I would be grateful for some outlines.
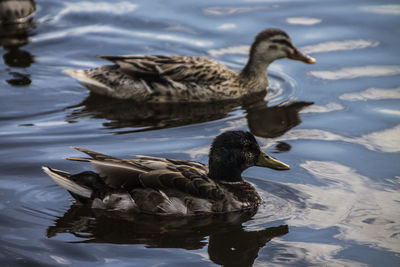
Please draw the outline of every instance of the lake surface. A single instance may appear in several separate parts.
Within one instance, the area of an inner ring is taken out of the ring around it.
[[[252,266],[400,266],[400,4],[396,1],[262,1],[70,1],[42,0],[36,2],[38,10],[33,24],[14,35],[0,37],[0,221],[0,266],[64,266]],[[209,144],[215,136],[225,130],[252,130],[263,149],[291,166],[291,171],[281,172],[254,167],[245,171],[244,177],[257,187],[264,201],[256,214],[186,221],[160,221],[153,218],[124,218],[111,214],[98,213],[73,204],[71,196],[42,172],[41,166],[46,165],[74,173],[92,169],[88,164],[65,161],[64,157],[81,155],[69,147],[79,146],[119,157],[131,157],[136,154],[186,159],[207,163]],[[255,35],[265,27],[277,27],[285,30],[292,38],[295,45],[317,59],[317,65],[308,65],[286,59],[275,62],[269,69],[271,90],[265,100],[251,106],[223,105],[142,105],[90,95],[78,82],[62,73],[64,69],[93,67],[108,64],[94,55],[151,54],[179,54],[211,57],[238,71],[247,61],[247,50]]]

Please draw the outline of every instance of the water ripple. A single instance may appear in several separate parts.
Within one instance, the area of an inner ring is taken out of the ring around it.
[[[311,140],[334,141],[339,141],[357,144],[361,145],[370,150],[381,152],[386,152],[391,153],[400,152],[400,125],[395,126],[395,127],[363,135],[359,137],[346,137],[327,131],[316,129],[295,129],[287,133],[283,136],[277,139],[277,141],[297,140],[302,139]]]
[[[248,13],[255,11],[267,10],[271,9],[271,7],[266,6],[243,6],[241,7],[214,7],[206,8],[205,7],[204,12],[209,15],[220,16],[225,16],[237,14]],[[272,8],[276,7],[277,7],[277,5],[273,5]]]
[[[208,41],[197,40],[193,38],[187,38],[182,36],[178,36],[170,34],[163,34],[148,32],[144,32],[134,31],[130,29],[128,30],[115,27],[108,25],[92,25],[88,26],[82,26],[68,29],[61,31],[50,32],[33,38],[30,40],[33,42],[40,42],[63,38],[65,37],[78,36],[86,35],[90,33],[98,33],[102,35],[107,34],[117,35],[120,39],[122,35],[128,38],[148,38],[156,40],[171,41],[180,43],[184,43],[195,46],[200,47],[204,47],[211,46],[214,42]]]
[[[68,260],[60,256],[53,255],[49,255],[50,259],[51,258],[59,264],[68,265],[72,263]]]
[[[378,190],[380,186],[376,184],[371,185],[369,178],[359,174],[353,169],[347,166],[334,162],[312,161],[307,161],[300,165],[325,185],[322,191],[320,186],[306,185],[296,184],[296,188],[307,193],[312,197],[308,201],[328,206],[328,210],[321,211],[317,209],[306,209],[300,214],[293,216],[289,224],[308,226],[312,223],[316,229],[335,225],[339,226],[340,232],[336,237],[341,239],[354,240],[360,243],[365,243],[378,246],[396,252],[400,252],[398,244],[400,237],[392,234],[398,232],[400,228],[400,216],[392,211],[400,209],[397,191],[385,187]]]
[[[376,77],[385,76],[400,75],[400,65],[388,65],[384,66],[374,65],[370,65],[368,66],[352,67],[348,67],[337,70],[331,71],[310,71],[310,74],[318,78],[328,80],[351,79],[362,77]]]
[[[400,116],[400,110],[386,109],[377,109],[378,112],[390,115]]]
[[[218,57],[229,54],[235,54],[248,55],[249,53],[250,46],[248,45],[241,45],[237,46],[233,46],[224,48],[216,49],[211,49],[207,51],[209,55],[210,55],[213,57]]]
[[[364,6],[360,8],[362,11],[372,13],[388,15],[400,15],[400,5],[367,5],[369,6]]]
[[[337,51],[345,51],[362,49],[376,47],[380,44],[378,41],[366,40],[358,39],[360,40],[354,40],[334,41],[324,42],[316,44],[305,46],[300,47],[300,50],[308,54],[323,53]],[[225,55],[231,54],[235,54],[248,55],[250,47],[249,45],[237,45],[239,46],[234,46],[216,49],[212,49],[208,50],[208,54],[214,57],[219,57]]]
[[[308,107],[301,111],[301,113],[326,113],[334,111],[343,110],[344,108],[341,104],[333,102],[332,102],[325,105],[317,105],[315,104]]]
[[[237,25],[232,23],[226,23],[219,25],[217,28],[217,29],[222,30],[231,30],[237,28]]]
[[[389,89],[373,88],[369,88],[362,92],[346,93],[338,97],[342,100],[351,101],[362,101],[373,100],[396,99],[400,99],[400,86],[399,88]]]
[[[103,12],[119,15],[132,12],[138,8],[138,5],[124,1],[122,2],[115,2],[111,3],[103,2],[78,2],[70,3],[64,2],[66,7],[58,13],[54,15],[53,20],[56,21],[60,20],[64,16],[71,13],[76,13],[80,14],[84,13]]]
[[[264,201],[250,228],[269,221],[285,219],[285,222],[293,228],[305,227],[314,229],[314,231],[329,232],[334,238],[366,244],[395,252],[400,252],[399,243],[400,216],[392,211],[400,209],[397,191],[382,184],[371,183],[369,178],[358,173],[353,168],[336,162],[307,160],[299,165],[319,182],[319,184],[280,183],[266,182],[257,182],[257,186],[262,188],[258,190]],[[345,259],[337,259],[344,247],[339,245],[327,244],[328,240],[311,240],[307,242],[300,242],[275,239],[274,242],[285,246],[279,248],[284,250],[275,252],[273,262],[278,262],[281,257],[290,262],[290,258],[294,261],[304,257],[315,263],[332,262],[342,265],[353,265],[353,261]],[[397,188],[400,184],[399,178],[389,180]]]
[[[351,240],[372,246],[376,246],[396,252],[400,252],[398,245],[400,238],[398,234],[400,227],[400,216],[392,211],[399,209],[398,192],[382,185],[372,184],[369,178],[359,174],[353,168],[334,162],[310,160],[299,164],[323,185],[285,183],[278,187],[296,188],[297,192],[308,192],[297,201],[293,201],[264,192],[260,192],[267,203],[260,208],[260,212],[266,212],[270,215],[266,218],[255,217],[255,222],[266,220],[275,220],[286,218],[286,222],[292,227],[308,227],[322,231],[329,231],[333,227],[338,227],[338,233],[333,237],[345,240]],[[330,260],[345,247],[316,242],[296,242],[287,248],[292,252],[298,248],[307,248],[307,253],[314,261],[321,256],[321,260]],[[400,186],[399,179],[390,181]],[[270,210],[274,210],[274,214],[268,213]],[[290,195],[297,195],[293,191]]]
[[[286,19],[286,21],[288,24],[301,25],[306,25],[308,26],[318,24],[322,21],[322,19],[309,17],[290,17]]]
[[[304,52],[309,54],[316,53],[323,53],[337,51],[344,51],[362,49],[374,47],[377,47],[380,43],[377,41],[375,41],[359,39],[360,40],[354,40],[334,41],[324,42],[307,46],[304,46],[300,49]]]
[[[330,266],[370,266],[367,264],[362,264],[359,262],[341,258],[337,258],[337,254],[344,248],[338,245],[314,242],[299,242],[277,239],[275,239],[274,242],[280,245],[278,251],[276,251],[275,255],[271,255],[269,262],[280,264],[287,266],[304,265],[299,263],[300,259],[305,262],[312,262],[314,266],[327,266],[328,261]]]

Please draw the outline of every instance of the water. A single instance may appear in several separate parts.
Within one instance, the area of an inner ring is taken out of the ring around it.
[[[193,266],[267,266],[279,265],[398,266],[400,262],[400,109],[400,76],[399,53],[400,5],[395,1],[118,1],[44,1],[37,1],[38,11],[31,26],[11,38],[1,37],[0,90],[0,171],[1,175],[0,192],[0,259],[3,266],[40,265]],[[43,164],[77,173],[91,169],[89,165],[66,161],[63,157],[79,155],[69,146],[80,146],[120,157],[130,157],[139,154],[197,160],[206,163],[209,144],[215,135],[230,129],[252,130],[265,150],[291,165],[292,169],[283,173],[252,167],[243,175],[257,187],[264,201],[256,214],[186,221],[158,221],[153,218],[125,218],[117,214],[100,214],[72,204],[72,200],[65,190],[54,184],[40,169]],[[74,80],[62,73],[62,69],[100,66],[108,63],[94,56],[98,54],[181,54],[213,57],[237,71],[245,64],[247,48],[256,33],[267,27],[278,27],[288,32],[297,46],[317,59],[317,65],[306,65],[288,60],[277,61],[269,68],[272,90],[265,100],[250,106],[180,105],[139,105],[92,96]]]

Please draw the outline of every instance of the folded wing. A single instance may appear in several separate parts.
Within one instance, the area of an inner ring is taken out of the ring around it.
[[[205,165],[197,162],[180,160],[176,160],[154,157],[144,156],[140,156],[136,159],[120,159],[92,151],[84,148],[74,147],[76,149],[90,156],[91,158],[72,157],[66,158],[70,160],[90,162],[96,170],[104,179],[106,184],[115,189],[122,188],[130,191],[139,188],[148,188],[165,191],[174,194],[186,194],[190,196],[215,200],[220,200],[225,197],[219,186],[207,177],[208,169]]]
[[[206,84],[211,81],[214,83],[223,82],[232,78],[235,74],[234,72],[225,66],[211,59],[203,57],[185,56],[162,56],[158,55],[154,56],[129,55],[125,56],[98,56],[101,58],[109,60],[118,65],[123,73],[133,76],[143,77],[164,79],[170,82],[182,82],[187,83],[194,82],[197,84]]]

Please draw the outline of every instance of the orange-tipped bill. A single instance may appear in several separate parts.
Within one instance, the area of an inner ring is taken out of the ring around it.
[[[288,58],[295,60],[297,60],[310,64],[314,64],[316,63],[316,59],[314,59],[314,58],[304,54],[298,50],[296,49],[295,49],[293,54],[291,54]]]

